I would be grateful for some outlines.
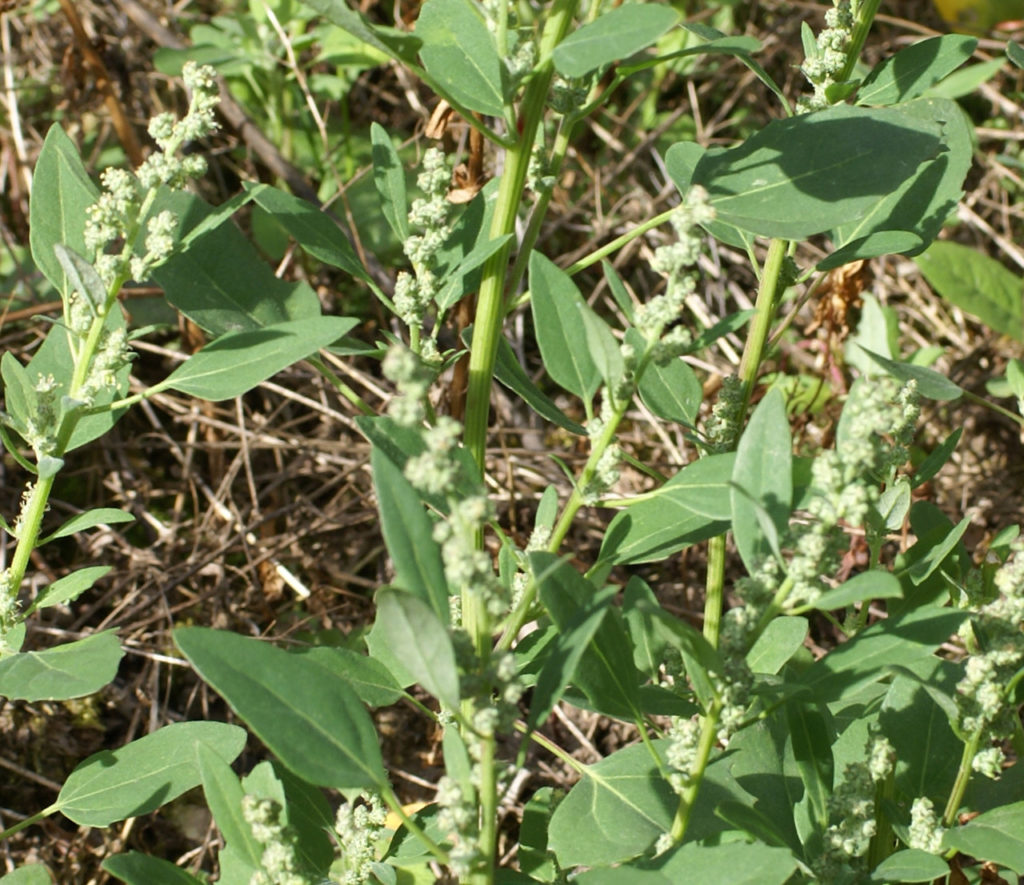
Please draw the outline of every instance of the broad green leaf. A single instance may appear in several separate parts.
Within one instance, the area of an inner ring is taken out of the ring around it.
[[[41,651],[23,652],[0,659],[0,696],[13,700],[39,701],[44,700],[65,700],[90,695],[114,680],[122,654],[116,631],[110,630]]]
[[[864,347],[859,348],[874,362],[895,378],[903,382],[914,380],[917,384],[918,392],[924,397],[939,401],[953,401],[960,398],[964,391],[958,385],[939,373],[924,366],[890,360]]]
[[[629,326],[635,326],[635,305],[621,278],[612,265],[607,259],[602,259],[601,263],[604,276],[614,301],[625,317]],[[632,330],[636,334],[635,330],[627,329],[627,337]]]
[[[686,466],[666,483],[616,515],[606,530],[599,561],[609,564],[624,564],[660,560],[690,545],[726,531],[731,513],[730,484],[735,457],[731,452],[705,457]]]
[[[924,553],[921,557],[914,560],[908,569],[908,575],[915,584],[921,584],[934,573],[957,547],[966,530],[971,523],[971,516],[966,516],[957,526],[936,536],[931,533],[927,536],[927,546]]]
[[[330,22],[356,37],[363,42],[390,57],[408,64],[414,63],[417,50],[421,42],[419,35],[413,35],[390,28],[372,25],[345,0],[302,0],[302,2],[322,15]]]
[[[256,871],[262,870],[263,845],[255,839],[251,825],[244,820],[242,809],[242,801],[245,795],[241,782],[230,766],[221,756],[205,745],[201,744],[197,747],[197,758],[206,802],[225,843],[241,860]]]
[[[868,259],[884,255],[908,253],[921,250],[926,244],[920,236],[909,231],[893,230],[874,231],[863,237],[847,242],[816,265],[815,269],[819,271],[827,271],[858,260]]]
[[[1019,68],[1024,69],[1024,46],[1014,41],[1007,41],[1006,52],[1007,57]]]
[[[44,543],[80,532],[102,525],[110,525],[126,523],[135,521],[135,517],[131,514],[117,508],[96,508],[79,514],[69,519],[54,532],[46,537],[43,542]]]
[[[29,864],[18,868],[0,878],[0,885],[52,885],[53,880],[47,867],[42,864]]]
[[[926,882],[943,879],[950,874],[950,868],[942,858],[919,849],[904,849],[889,856],[872,871],[870,882],[874,885],[888,885],[893,882],[909,883]]]
[[[616,65],[616,73],[627,77],[638,71],[657,66],[673,59],[704,54],[722,54],[734,56],[754,72],[765,85],[781,98],[785,95],[774,82],[750,56],[763,48],[761,42],[754,37],[738,35],[727,35],[723,32],[699,22],[682,22],[680,28],[706,42],[653,56],[641,57]]]
[[[900,50],[875,67],[859,88],[857,95],[857,103],[863,105],[890,105],[909,101],[919,97],[931,86],[968,61],[977,45],[977,38],[956,34],[949,34],[922,40]]]
[[[466,294],[473,292],[478,288],[481,274],[480,270],[489,258],[505,248],[512,240],[512,234],[506,234],[499,237],[485,238],[479,243],[450,271],[444,272],[447,280],[435,296],[435,301],[440,311],[444,312],[455,306]]]
[[[973,93],[983,84],[995,77],[1004,68],[1004,63],[1001,58],[995,58],[990,60],[964,67],[954,72],[930,88],[927,92],[928,97],[957,100]]]
[[[753,574],[761,563],[774,554],[779,556],[779,538],[786,531],[792,503],[792,444],[789,423],[782,394],[778,389],[772,389],[754,411],[739,441],[732,476],[731,500],[732,506],[732,527],[737,548],[748,571]]]
[[[424,508],[419,495],[398,467],[377,448],[371,450],[371,463],[374,487],[377,496],[380,524],[387,548],[395,569],[395,585],[415,595],[429,605],[444,625],[450,621],[449,591],[439,546],[433,537],[433,521]]]
[[[4,384],[4,405],[6,414],[12,419],[10,423],[19,433],[24,434],[29,420],[34,418],[37,410],[37,398],[34,383],[27,370],[14,355],[11,350],[6,350],[0,358],[0,371]]]
[[[553,380],[567,390],[589,402],[601,384],[601,376],[597,366],[589,351],[587,334],[580,321],[580,305],[586,305],[579,291],[568,275],[542,254],[536,251],[531,254],[529,262],[529,277],[531,292],[531,306],[536,336],[546,370]]]
[[[635,880],[629,876],[644,876],[634,881],[647,883],[647,872],[659,874],[660,879],[652,879],[650,884],[674,885],[685,882],[702,882],[717,885],[783,885],[788,882],[797,866],[797,859],[789,849],[754,843],[731,841],[723,844],[707,845],[690,842],[674,849],[652,862],[642,862],[634,867],[627,866],[615,871],[597,871],[577,877],[583,885],[598,885],[602,883],[628,885]],[[627,875],[604,879],[603,874],[621,872]]]
[[[459,677],[454,648],[445,625],[425,601],[405,592],[383,587],[375,596],[377,611],[375,627],[398,654],[403,665],[422,686],[450,709],[457,709],[460,701]]]
[[[553,401],[537,387],[521,365],[507,340],[502,336],[499,340],[495,368],[495,378],[502,384],[514,392],[541,417],[575,434],[586,435],[586,428],[566,416]]]
[[[405,693],[388,670],[380,662],[375,659],[343,647],[316,647],[302,653],[313,658],[324,668],[330,670],[352,687],[364,704],[371,707],[380,707],[392,704],[404,697]]]
[[[823,832],[829,821],[828,799],[833,789],[833,764],[832,745],[835,739],[834,727],[825,707],[792,698],[785,706],[784,710],[795,763],[803,785],[816,831]]]
[[[876,599],[902,597],[902,589],[898,580],[889,571],[871,570],[855,576],[837,587],[822,594],[813,604],[813,608],[823,611],[828,611],[846,607],[862,601]]]
[[[504,116],[504,67],[495,47],[494,39],[479,11],[470,0],[428,0],[421,9],[415,28],[416,36],[421,40],[420,55],[425,69],[444,93],[466,108],[490,116]]]
[[[374,726],[354,691],[330,671],[305,655],[291,654],[265,641],[197,626],[174,630],[174,641],[205,681],[211,685],[288,768],[311,784],[341,789],[380,788],[386,781]]]
[[[244,729],[226,723],[195,721],[167,725],[116,750],[104,750],[91,756],[75,768],[65,781],[54,808],[79,825],[105,827],[114,822],[147,813],[168,802],[200,783],[196,745],[205,744],[227,762],[233,761],[244,747],[246,736]]]
[[[562,624],[556,619],[559,628],[557,639],[538,676],[531,700],[530,711],[527,720],[527,727],[532,730],[542,725],[560,698],[566,685],[571,681],[583,656],[606,614],[610,603],[617,593],[617,588],[610,587],[594,594]],[[541,586],[542,600],[549,584],[544,582]]]
[[[562,868],[579,865],[604,866],[628,860],[643,853],[670,827],[679,799],[661,773],[646,746],[638,744],[616,752],[600,762],[585,768],[581,779],[558,806],[551,820],[548,841]],[[664,753],[664,741],[659,741],[654,744]]]
[[[888,666],[904,666],[910,668],[930,658],[938,646],[949,638],[966,616],[964,612],[923,605],[916,610],[875,623],[834,649],[803,672],[795,682],[812,690],[822,701],[830,703],[851,695],[861,688],[884,677]]]
[[[59,242],[54,247],[55,254],[64,272],[71,292],[76,290],[97,315],[106,308],[107,289],[93,266],[76,252]]]
[[[78,570],[58,579],[43,589],[36,598],[26,609],[26,614],[30,614],[39,609],[62,604],[73,600],[92,587],[95,582],[111,571],[111,566],[95,566]]]
[[[1024,298],[1024,280],[994,259],[973,248],[953,242],[938,241],[914,259],[927,281],[940,296],[983,322],[996,332],[1007,335],[1017,341],[1024,341],[1024,314],[1021,309]]]
[[[607,612],[594,629],[591,641],[578,656],[578,662],[572,675],[572,682],[583,691],[596,710],[604,714],[631,721],[640,720],[639,675],[633,663],[632,649],[626,632],[614,612]],[[567,562],[552,553],[530,553],[530,566],[537,584],[540,598],[560,633],[570,633],[578,628],[583,636],[585,619],[579,617],[579,612],[609,600]],[[571,651],[564,643],[561,647],[568,655]]]
[[[548,851],[548,833],[550,819],[562,795],[551,786],[545,786],[537,790],[524,805],[519,833],[518,862],[522,872],[533,876],[536,881],[555,882],[557,873],[553,861]]]
[[[862,215],[836,225],[830,235],[838,247],[859,241],[877,232],[909,232],[918,236],[922,242],[915,251],[932,242],[962,197],[964,180],[973,160],[972,126],[958,105],[953,101],[929,98],[916,100],[887,110],[900,114],[904,123],[928,129],[939,127],[941,145],[939,154],[928,157],[918,154],[914,158],[925,163],[915,172],[877,199]],[[888,159],[879,158],[879,163],[892,164],[895,158],[890,154]]]
[[[374,183],[381,200],[381,211],[399,241],[404,242],[409,235],[406,173],[390,136],[380,124],[372,122],[370,132],[371,136]]]
[[[207,332],[218,335],[228,332],[252,330],[297,319],[320,317],[320,304],[315,292],[305,282],[289,283],[277,278],[248,239],[233,224],[225,223],[194,240],[188,249],[173,254],[150,273],[151,277],[162,287],[169,302]],[[175,212],[179,219],[177,239],[186,238],[191,230],[217,211],[196,196],[183,192],[162,191],[152,212],[167,210]]]
[[[284,814],[283,821],[297,835],[296,850],[299,857],[309,869],[325,877],[335,855],[334,845],[329,834],[333,832],[335,815],[322,790],[298,777],[276,760],[257,764],[241,782],[245,791],[261,795],[267,795],[279,786],[283,791]],[[260,782],[264,779],[272,784],[271,789],[265,789]]]
[[[610,10],[566,37],[554,50],[553,58],[556,69],[564,76],[576,78],[583,77],[610,63],[625,59],[650,46],[680,20],[679,13],[669,6],[640,3],[626,3]]]
[[[61,244],[79,254],[85,254],[84,231],[88,210],[100,193],[88,176],[74,145],[58,123],[49,128],[35,168],[30,203],[30,244],[34,262],[56,289],[64,295],[70,294],[71,286],[54,250],[55,245]]]
[[[588,351],[606,385],[612,386],[622,380],[624,372],[624,363],[619,345],[607,323],[596,314],[582,299],[576,305],[579,312],[579,318],[585,333]]]
[[[681,359],[674,359],[662,367],[652,361],[647,365],[639,379],[638,390],[642,401],[656,416],[691,428],[703,397],[702,386],[691,368]],[[644,346],[642,335],[631,327],[626,333],[626,341],[639,351]]]
[[[657,678],[660,674],[660,669],[664,662],[667,643],[664,629],[656,618],[649,615],[649,609],[658,606],[657,598],[648,584],[636,575],[630,577],[623,592],[622,610],[624,623],[628,631],[633,649],[634,664],[640,672],[651,678]]]
[[[204,347],[176,369],[157,387],[173,389],[212,401],[227,399],[241,395],[283,369],[338,340],[358,323],[354,318],[322,316],[314,318],[294,320],[249,331],[226,333]]]
[[[328,265],[342,269],[358,279],[369,281],[369,276],[342,228],[322,210],[305,200],[265,184],[247,186],[251,191],[254,202],[273,215],[274,219],[289,233],[308,254]]]
[[[1019,876],[1024,875],[1024,802],[1017,802],[981,814],[964,825],[947,830],[943,842],[943,848],[952,848],[986,861],[1007,867]]]
[[[125,854],[114,855],[105,859],[101,866],[109,874],[128,885],[204,885],[205,880],[196,877],[187,871],[169,861],[138,852],[133,851]]]
[[[952,730],[948,715],[920,682],[903,675],[897,675],[887,691],[879,715],[879,725],[895,750],[897,762],[894,774],[895,785],[904,795],[930,798],[936,806],[941,806],[947,798],[956,778],[963,746]],[[962,673],[962,668],[952,668],[957,671],[954,679]]]
[[[771,621],[750,649],[746,657],[747,663],[753,673],[767,674],[772,675],[777,674],[796,652],[801,648],[808,633],[808,624],[805,618],[798,617],[778,617]]]
[[[708,150],[695,166],[693,181],[707,188],[719,220],[755,234],[793,239],[801,239],[861,220],[876,210],[879,200],[917,177],[921,164],[936,159],[944,149],[941,124],[898,109],[869,109],[838,105],[827,110],[771,122],[740,146],[729,150]],[[905,224],[872,225],[871,229],[912,229]],[[865,236],[870,230],[857,230],[856,237]],[[823,151],[823,145],[836,146]]]

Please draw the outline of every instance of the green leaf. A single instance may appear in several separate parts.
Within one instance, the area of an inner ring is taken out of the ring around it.
[[[242,811],[242,801],[245,795],[241,782],[228,763],[206,745],[200,744],[197,748],[197,756],[203,789],[207,804],[226,846],[244,863],[256,871],[262,870],[263,845],[255,839],[251,825],[245,821]]]
[[[657,598],[648,584],[636,575],[630,577],[623,592],[622,612],[625,625],[628,631],[633,651],[634,664],[640,672],[651,678],[658,678],[665,659],[665,650],[668,644],[665,635],[665,631],[656,618],[652,617],[647,609],[658,607]]]
[[[730,485],[735,458],[732,452],[705,457],[686,466],[665,484],[615,516],[606,531],[599,559],[601,563],[616,565],[660,560],[690,545],[722,533],[727,529],[731,514]]]
[[[469,0],[428,0],[421,9],[416,25],[415,34],[422,42],[420,55],[426,70],[446,96],[468,109],[490,116],[503,116],[505,108],[502,62],[496,50],[493,37],[480,13]]]
[[[127,523],[135,521],[135,517],[131,514],[116,508],[96,508],[76,515],[65,522],[53,533],[45,537],[41,543],[45,543],[99,526]]]
[[[585,767],[582,777],[556,809],[550,823],[549,846],[563,868],[579,865],[604,866],[628,860],[645,852],[658,837],[669,830],[679,799],[661,773],[646,746],[638,744],[616,752],[594,765]],[[663,751],[665,742],[659,741],[655,744]]]
[[[934,650],[954,633],[967,615],[963,612],[929,606],[923,606],[915,610],[874,624],[834,649],[803,672],[795,682],[812,690],[822,702],[831,703],[854,694],[859,689],[884,677],[888,666],[902,666],[911,668],[932,657]]]
[[[132,851],[125,854],[114,855],[106,858],[101,865],[103,870],[128,885],[204,885],[205,880],[198,878],[167,860]]]
[[[371,463],[374,487],[377,496],[381,529],[390,556],[394,565],[396,586],[413,594],[429,605],[444,625],[450,621],[449,591],[439,546],[433,537],[433,521],[427,513],[418,494],[399,468],[378,449],[374,447],[371,451]]]
[[[55,252],[55,246],[60,244],[79,254],[85,253],[84,231],[88,208],[95,202],[100,193],[88,176],[74,145],[59,125],[53,124],[49,128],[34,171],[30,205],[30,245],[34,262],[52,284],[65,296],[71,293],[71,285]]]
[[[896,379],[904,382],[914,380],[917,384],[919,393],[927,398],[939,401],[953,401],[960,398],[964,390],[940,373],[926,367],[890,360],[864,347],[859,347],[868,357]]]
[[[805,618],[798,617],[778,617],[771,621],[750,649],[746,657],[747,663],[753,673],[767,674],[772,675],[777,674],[790,659],[802,646],[808,632],[808,624]]]
[[[374,183],[381,200],[381,211],[398,240],[403,243],[409,236],[407,193],[406,186],[406,173],[390,136],[380,124],[372,121],[370,132],[371,136]]]
[[[567,417],[558,406],[537,387],[521,365],[507,340],[502,336],[499,340],[495,368],[495,378],[502,384],[515,393],[541,417],[570,432],[579,435],[586,435],[586,428]]]
[[[977,38],[956,34],[949,34],[922,40],[902,49],[876,66],[860,86],[857,95],[857,103],[863,105],[891,105],[912,100],[919,97],[931,86],[968,61],[977,45]]]
[[[959,544],[962,537],[971,523],[971,516],[966,516],[957,526],[935,538],[931,533],[927,536],[928,546],[924,555],[914,561],[908,570],[908,574],[913,583],[920,585],[938,569],[946,558]]]
[[[422,686],[450,709],[457,709],[460,701],[459,678],[454,649],[446,628],[440,619],[424,601],[406,592],[383,588],[375,596],[377,611],[375,630],[379,630],[384,640],[397,652],[404,667]]]
[[[291,283],[278,279],[251,243],[234,224],[224,223],[194,240],[188,249],[175,252],[164,262],[152,270],[150,275],[162,287],[169,302],[207,332],[214,334],[252,330],[297,319],[320,317],[320,304],[315,292],[305,282]],[[181,240],[217,210],[190,193],[161,191],[152,212],[171,210],[180,218],[176,239]]]
[[[692,427],[703,397],[703,389],[693,370],[681,359],[674,359],[662,367],[653,362],[648,363],[639,379],[638,390],[643,403],[657,416],[665,420],[673,421],[687,427]],[[633,327],[626,331],[626,339],[639,353],[644,345],[642,337]]]
[[[702,882],[717,885],[783,885],[788,882],[797,866],[797,860],[789,849],[760,844],[731,841],[720,845],[685,844],[671,851],[654,863],[667,884],[687,882]],[[581,877],[582,883],[587,881],[585,877]]]
[[[47,867],[42,864],[28,864],[18,868],[0,878],[0,885],[52,885],[53,880]]]
[[[833,765],[832,746],[835,736],[831,720],[824,707],[791,699],[785,706],[785,718],[791,740],[795,763],[805,790],[816,832],[823,832],[829,823],[828,799],[833,790]]]
[[[16,700],[36,701],[45,700],[64,700],[90,695],[113,680],[123,653],[115,630],[110,630],[41,651],[23,652],[0,659],[0,697]]]
[[[343,647],[315,647],[301,653],[315,659],[318,664],[335,673],[336,677],[344,681],[352,687],[363,703],[371,707],[379,707],[391,705],[404,697],[405,693],[385,666],[375,659]]]
[[[895,598],[902,596],[902,589],[898,580],[890,572],[879,570],[871,570],[855,576],[837,587],[822,594],[813,604],[813,608],[822,611],[828,611],[846,607],[861,601],[866,601],[874,599]]]
[[[244,747],[246,736],[244,729],[226,723],[195,721],[169,724],[114,751],[104,750],[91,756],[75,768],[64,783],[55,805],[65,816],[81,826],[106,827],[113,822],[148,813],[199,784],[200,776],[196,751],[198,744],[205,744],[227,762],[233,761]]]
[[[951,100],[957,100],[973,93],[983,84],[995,77],[1004,68],[1004,63],[1001,58],[995,58],[988,61],[961,68],[930,88],[926,94],[930,97]]]
[[[983,813],[963,826],[946,830],[942,847],[955,849],[983,860],[1007,867],[1019,876],[1024,874],[1024,802],[1018,802]]]
[[[771,122],[740,146],[729,150],[708,150],[696,165],[692,179],[708,190],[719,220],[755,234],[799,240],[847,224],[853,224],[875,210],[880,200],[916,178],[922,163],[937,159],[943,150],[941,125],[934,121],[920,119],[902,109],[869,109],[840,105],[824,111]],[[884,229],[911,229],[909,225],[887,224]],[[857,236],[865,236],[870,230],[859,230]],[[822,145],[838,146],[834,149],[822,149]]]
[[[922,686],[920,678],[910,678],[899,673],[890,685],[879,713],[879,725],[894,748],[897,760],[894,779],[897,790],[908,796],[930,798],[937,807],[947,798],[956,778],[963,745],[954,733],[950,723],[949,714],[935,699],[930,689],[942,693],[942,685]],[[952,675],[951,684],[945,688],[955,695],[955,684],[962,674],[962,668],[949,664]],[[952,699],[947,694],[945,702],[956,722],[958,712]]]
[[[904,849],[889,856],[872,871],[870,882],[874,885],[887,885],[892,882],[910,883],[925,882],[942,879],[949,875],[950,869],[948,865],[942,858],[919,849]]]
[[[624,363],[618,343],[607,323],[596,314],[584,301],[580,300],[576,305],[579,312],[578,320],[582,322],[588,350],[604,382],[610,387],[622,380],[624,372]]]
[[[518,856],[519,866],[523,873],[533,876],[535,881],[550,882],[556,881],[557,873],[552,859],[548,851],[548,833],[550,819],[561,797],[553,787],[540,787],[524,805],[519,834],[519,845]]]
[[[1020,44],[1011,40],[1007,42],[1006,51],[1007,58],[1019,68],[1024,69],[1024,47]]]
[[[779,537],[786,531],[792,503],[792,441],[784,400],[780,391],[772,389],[754,411],[739,441],[732,476],[731,500],[734,536],[737,548],[749,573],[753,574],[761,563],[773,554],[778,555]]]
[[[846,242],[843,246],[837,249],[815,266],[816,270],[821,272],[833,269],[858,260],[867,259],[890,254],[902,254],[920,250],[927,244],[919,235],[908,231],[894,230],[883,230],[873,232],[863,237]]]
[[[974,248],[947,241],[940,241],[932,244],[927,251],[916,257],[915,261],[928,282],[941,297],[978,319],[1000,334],[1005,334],[1017,341],[1024,341],[1024,315],[1021,310],[1024,299],[1024,280],[997,261]]]
[[[363,42],[390,57],[412,65],[421,42],[420,35],[413,35],[390,28],[372,25],[358,12],[352,9],[345,0],[303,0],[304,4],[315,10],[322,15],[330,22],[356,37]]]
[[[558,624],[558,636],[538,676],[531,700],[526,726],[532,731],[542,725],[561,697],[566,685],[570,682],[577,670],[581,659],[606,615],[610,603],[617,594],[617,588],[609,587],[592,595],[562,624]],[[541,585],[542,594],[551,585],[549,581]]]
[[[963,194],[963,183],[973,160],[972,125],[956,103],[948,100],[930,98],[916,100],[888,110],[901,115],[904,123],[932,131],[938,126],[941,141],[938,153],[931,156],[916,154],[912,158],[924,163],[915,172],[874,201],[862,215],[836,225],[830,235],[839,248],[879,232],[907,232],[917,235],[921,241],[919,248],[932,242],[949,216],[953,213]],[[896,157],[890,153],[888,159],[879,158],[878,163],[892,164]]]
[[[628,636],[619,619],[610,612],[597,625],[591,641],[580,655],[573,674],[573,683],[581,689],[599,713],[636,722],[641,718],[638,688],[640,680],[635,666]],[[596,587],[575,570],[571,564],[553,554],[537,552],[529,555],[531,570],[537,583],[540,598],[559,631],[565,633],[583,625],[578,612],[595,604]],[[599,594],[598,599],[603,602],[606,598]]]
[[[93,312],[98,314],[106,308],[107,289],[93,266],[76,252],[59,242],[53,247],[56,256],[65,273],[70,290],[77,290],[90,306]]]
[[[283,369],[338,340],[359,322],[353,318],[321,316],[315,318],[299,319],[244,332],[226,333],[201,349],[180,366],[158,386],[177,390],[211,401],[227,399],[241,395]]]
[[[957,428],[919,464],[910,481],[910,487],[916,488],[934,477],[949,460],[959,441],[962,434],[963,428]]]
[[[203,679],[210,684],[289,769],[311,784],[346,789],[381,788],[387,782],[374,726],[354,691],[327,669],[305,655],[290,654],[265,641],[201,627],[175,629],[173,639]]]
[[[625,59],[650,46],[680,20],[679,13],[669,6],[640,3],[627,3],[611,10],[567,36],[554,50],[553,58],[556,69],[564,76],[576,78],[583,77],[610,63]]]
[[[42,590],[34,601],[26,609],[26,616],[41,608],[50,607],[72,601],[84,592],[92,587],[95,582],[111,571],[111,566],[95,566],[85,568],[71,573],[55,581]]]
[[[37,398],[34,384],[26,369],[10,350],[6,350],[0,358],[0,371],[4,384],[4,403],[6,414],[12,419],[7,423],[24,436],[29,421],[35,417],[37,409]]]
[[[254,202],[273,215],[275,220],[289,233],[308,254],[328,265],[342,269],[354,277],[366,281],[370,278],[342,228],[326,213],[307,201],[265,184],[254,185],[246,183]]]
[[[567,390],[589,402],[601,384],[601,375],[589,351],[587,335],[580,321],[580,305],[586,306],[579,291],[568,275],[542,254],[536,251],[531,254],[529,262],[529,278],[531,293],[531,306],[536,336],[546,370],[553,380]]]

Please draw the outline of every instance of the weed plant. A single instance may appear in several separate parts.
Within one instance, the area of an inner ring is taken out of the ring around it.
[[[436,146],[422,152],[413,196],[391,135],[373,127],[373,177],[381,214],[404,251],[385,292],[327,214],[280,189],[253,184],[216,209],[183,188],[205,168],[201,153],[181,151],[214,128],[214,70],[188,62],[182,72],[192,102],[183,120],[160,114],[149,126],[158,149],[136,170],[107,169],[97,189],[61,127],[49,130],[33,179],[30,244],[36,265],[62,295],[64,311],[28,364],[3,354],[3,444],[28,477],[20,512],[2,525],[15,546],[0,580],[0,691],[7,699],[48,700],[91,696],[114,678],[123,651],[112,630],[36,652],[24,650],[26,624],[40,608],[70,604],[106,573],[102,564],[79,570],[36,591],[27,579],[33,553],[55,539],[131,518],[106,507],[48,526],[47,503],[69,452],[101,438],[128,408],[166,389],[208,400],[236,398],[295,361],[309,359],[359,414],[394,579],[375,593],[376,617],[362,649],[294,646],[197,625],[175,630],[176,649],[274,755],[240,777],[232,767],[248,737],[242,726],[211,721],[178,722],[84,760],[65,781],[55,802],[2,833],[7,836],[58,812],[81,826],[104,827],[153,810],[200,785],[221,837],[219,883],[422,882],[740,883],[961,881],[968,856],[1024,875],[1020,692],[1024,663],[1024,566],[1016,527],[1006,527],[977,558],[963,544],[965,528],[913,495],[951,456],[958,434],[915,463],[909,457],[923,401],[973,396],[930,368],[899,357],[885,332],[857,333],[859,376],[847,394],[832,445],[795,457],[783,378],[766,385],[762,370],[794,299],[815,294],[828,271],[887,254],[923,255],[938,278],[958,257],[928,249],[959,201],[972,154],[970,126],[958,106],[935,90],[972,56],[975,38],[949,35],[914,43],[867,72],[857,66],[878,0],[835,4],[820,34],[803,27],[805,93],[787,96],[758,63],[759,41],[684,21],[670,4],[556,0],[537,8],[491,0],[426,0],[412,33],[375,25],[339,0],[308,0],[308,10],[429,86],[495,155],[495,181],[464,180],[459,202],[451,200],[453,158]],[[677,141],[663,157],[679,204],[565,268],[543,248],[544,219],[578,129],[634,75],[684,57],[699,64],[723,55],[740,60],[776,100],[779,118],[728,149]],[[375,341],[395,396],[379,415],[327,368],[320,351],[347,348],[358,319],[324,315],[310,286],[277,280],[229,219],[246,202],[269,214],[313,257],[367,285],[393,318]],[[582,467],[542,493],[528,540],[521,545],[494,510],[488,443],[495,380],[587,454]],[[116,297],[127,280],[152,280],[211,340],[160,382],[129,396],[133,343],[148,330],[127,331]],[[441,732],[444,767],[433,802],[420,810],[403,805],[386,767],[369,709],[408,703]],[[701,325],[690,313],[699,256],[712,238],[748,256],[758,284],[754,308]],[[663,285],[640,304],[607,262],[601,266],[624,322],[614,325],[592,308],[573,278],[659,225],[667,232],[649,265]],[[655,588],[629,570],[706,544],[707,572],[702,629],[668,612]],[[583,766],[545,734],[544,723],[563,702],[630,724],[637,741]],[[536,790],[527,801],[514,850],[499,857],[501,805],[536,744],[580,773],[571,791]],[[623,420],[637,401],[679,435],[681,469],[666,477],[622,448]],[[103,869],[126,883],[204,883],[209,873],[133,851],[108,857]],[[691,361],[728,334],[741,336],[743,358],[708,410]],[[584,507],[615,509],[594,560],[579,564],[570,543]],[[528,311],[546,377],[539,383],[522,368],[506,335],[516,312]],[[1020,310],[991,286],[975,309],[1020,324]],[[617,490],[624,461],[653,478],[653,490],[626,498]],[[812,623],[829,622],[844,640],[818,656],[806,646]],[[438,409],[435,391],[452,373],[467,380],[452,416]],[[797,244],[824,234],[831,247],[813,267],[797,264]],[[851,532],[863,535],[868,561],[855,573],[842,563]],[[50,873],[38,864],[12,872],[3,883],[49,883]],[[1024,372],[1012,361],[1000,391],[1024,401]],[[732,538],[744,574],[726,575],[727,539]],[[553,400],[555,387],[573,399],[568,412]],[[1006,56],[1020,67],[1024,51],[1010,43]]]

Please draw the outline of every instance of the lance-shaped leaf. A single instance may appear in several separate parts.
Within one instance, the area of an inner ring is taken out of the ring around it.
[[[607,64],[627,58],[650,46],[680,19],[679,13],[670,6],[631,3],[610,10],[566,37],[554,50],[553,59],[558,72],[567,77],[583,77]]]
[[[90,695],[113,680],[123,653],[115,631],[107,631],[42,651],[25,652],[8,656],[0,660],[0,697],[30,701],[51,700],[63,700]]]

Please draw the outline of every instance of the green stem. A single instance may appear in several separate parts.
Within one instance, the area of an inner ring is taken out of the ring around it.
[[[676,210],[673,208],[655,216],[581,259],[565,270],[570,276],[576,274],[622,248],[630,242],[650,230],[660,226],[669,220]]]
[[[956,821],[956,814],[967,788],[971,776],[973,759],[977,752],[981,736],[980,730],[965,742],[957,775],[943,814],[942,825],[948,828],[953,826]]]
[[[772,325],[775,319],[782,292],[782,271],[789,244],[786,240],[773,239],[770,244],[762,272],[753,318],[738,372],[742,386],[742,408],[740,412],[740,423],[743,424],[764,356]]]
[[[481,851],[484,856],[484,867],[470,875],[470,881],[476,885],[493,885],[495,873],[495,856],[497,849],[497,785],[495,767],[495,737],[491,735],[481,739],[481,747],[479,796],[480,800],[479,818],[480,822],[479,842]]]
[[[710,539],[708,546],[708,559],[706,581],[706,597],[704,611],[703,635],[713,647],[718,647],[721,617],[723,608],[725,559],[726,549],[726,534],[721,534]]]
[[[858,8],[853,32],[847,51],[847,57],[843,68],[837,78],[837,82],[844,82],[851,78],[880,4],[880,0],[861,0]]]
[[[556,0],[541,37],[539,63],[525,91],[520,111],[518,141],[506,154],[490,232],[492,240],[514,233],[537,129],[542,118],[554,70],[551,54],[568,30],[579,0]],[[488,260],[483,268],[470,355],[464,440],[467,447],[483,475],[492,378],[504,313],[504,296],[511,245],[507,244]]]
[[[28,817],[14,825],[0,832],[0,840],[5,840],[11,836],[58,811],[60,806],[54,804]]]
[[[358,410],[361,414],[369,416],[376,415],[376,411],[371,407],[350,387],[335,373],[325,363],[319,356],[312,356],[307,359],[314,367],[318,369],[339,394]]]
[[[679,796],[679,801],[670,832],[672,843],[676,845],[681,843],[685,835],[707,765],[716,740],[721,704],[716,700],[707,714],[702,717],[701,730],[696,757],[693,768],[693,774],[688,780]]]

